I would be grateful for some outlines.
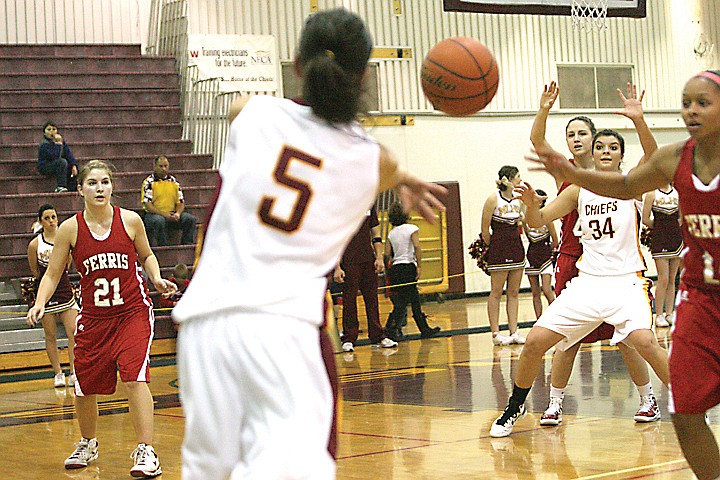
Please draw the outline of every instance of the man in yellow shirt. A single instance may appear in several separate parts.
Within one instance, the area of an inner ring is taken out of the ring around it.
[[[196,220],[194,216],[184,211],[184,198],[181,186],[173,176],[169,174],[169,163],[168,158],[162,155],[155,158],[153,174],[149,175],[144,181],[142,187],[142,199],[143,209],[145,213],[144,220],[151,246],[166,246],[168,242],[168,230],[182,230],[181,244],[193,244],[196,227]]]

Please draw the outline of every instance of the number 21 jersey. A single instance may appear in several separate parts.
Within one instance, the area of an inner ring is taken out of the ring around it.
[[[113,218],[111,228],[106,237],[98,238],[91,232],[80,211],[76,216],[78,229],[76,242],[72,252],[74,264],[81,277],[81,315],[94,318],[114,317],[153,306],[148,296],[134,244],[128,235],[123,224],[119,207],[114,206]]]

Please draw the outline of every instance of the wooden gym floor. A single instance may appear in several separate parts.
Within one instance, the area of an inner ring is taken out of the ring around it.
[[[566,393],[564,420],[560,427],[540,427],[538,420],[548,401],[550,356],[528,399],[529,414],[518,422],[511,438],[491,439],[488,435],[489,426],[505,406],[522,346],[492,347],[489,333],[473,333],[487,328],[485,297],[424,304],[431,321],[453,335],[425,340],[407,340],[392,350],[358,346],[353,354],[337,354],[342,396],[340,403],[338,479],[589,479],[694,479],[681,454],[667,411],[667,391],[651,372],[653,383],[664,417],[659,423],[637,424],[631,419],[639,404],[638,394],[627,374],[618,350],[605,344],[586,345],[580,352]],[[80,435],[73,414],[73,389],[53,389],[50,370],[4,373],[0,378],[0,443],[5,451],[0,460],[0,479],[128,479],[134,436],[121,384],[115,396],[101,397],[98,433],[101,457],[88,468],[77,471],[65,471],[62,464]],[[180,479],[180,448],[183,432],[183,413],[178,401],[174,357],[154,358],[151,387],[155,401],[155,447],[163,464],[164,480]],[[520,322],[534,320],[529,295],[521,295]],[[670,346],[668,329],[658,330],[661,345]],[[709,415],[713,430],[719,434],[717,413]],[[390,307],[384,299],[381,308],[384,322]],[[405,333],[417,332],[411,319]]]

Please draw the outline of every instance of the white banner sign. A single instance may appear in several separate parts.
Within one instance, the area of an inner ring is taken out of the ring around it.
[[[221,78],[221,88],[226,91],[265,92],[274,92],[278,90],[278,80],[280,72],[275,39],[273,35],[189,35],[188,42],[189,65],[197,65],[201,79],[216,78]]]

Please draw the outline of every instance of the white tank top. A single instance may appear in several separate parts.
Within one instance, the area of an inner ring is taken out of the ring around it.
[[[584,251],[577,264],[578,270],[588,274],[605,276],[626,274],[647,270],[640,248],[637,200],[623,200],[600,196],[582,188],[578,195],[578,211],[582,235],[580,239]]]
[[[179,322],[223,310],[234,310],[294,316],[319,325],[324,320],[323,304],[326,287],[326,275],[337,263],[344,248],[363,220],[376,195],[379,169],[379,145],[356,123],[339,127],[330,125],[313,114],[310,108],[288,100],[267,96],[254,96],[231,124],[228,145],[219,170],[222,186],[206,233],[202,255],[190,286],[172,313]]]
[[[419,231],[419,227],[413,224],[406,223],[393,228],[388,235],[388,239],[391,243],[393,251],[393,264],[417,264],[414,245],[411,238],[413,233]]]
[[[37,235],[38,240],[37,251],[37,261],[39,265],[44,268],[47,268],[49,263],[50,258],[54,245],[44,240],[43,232]]]
[[[497,205],[494,210],[492,216],[492,220],[508,224],[518,224],[521,216],[521,201],[518,199],[509,200],[505,199],[499,191],[496,192],[497,198]]]

